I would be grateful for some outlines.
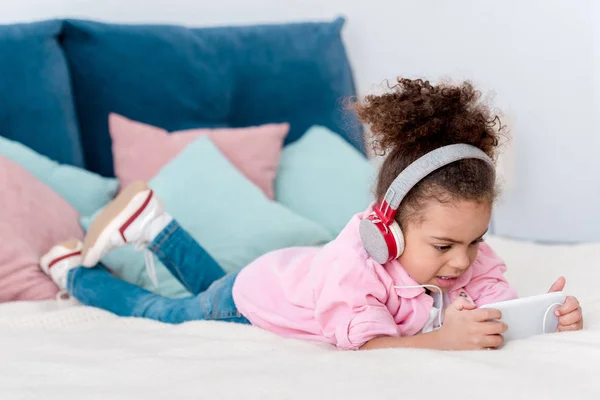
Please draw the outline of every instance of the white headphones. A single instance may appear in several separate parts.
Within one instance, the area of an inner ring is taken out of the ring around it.
[[[453,144],[436,149],[424,155],[411,164],[400,173],[390,186],[381,202],[373,208],[373,212],[362,220],[359,229],[364,248],[373,259],[381,265],[399,257],[404,249],[404,239],[402,231],[395,219],[396,212],[402,201],[411,189],[419,182],[431,173],[444,166],[463,159],[478,159],[486,162],[495,174],[495,166],[490,157],[477,147],[466,144]]]

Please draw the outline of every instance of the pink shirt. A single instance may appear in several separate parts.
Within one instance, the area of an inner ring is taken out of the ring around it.
[[[407,273],[397,259],[383,265],[374,261],[363,248],[358,229],[363,213],[354,216],[337,238],[323,247],[301,247],[284,249],[271,252],[257,259],[240,272],[233,287],[233,298],[240,312],[254,325],[285,337],[324,341],[343,349],[357,349],[370,340],[382,336],[413,336],[422,329],[429,318],[433,300],[423,288],[397,289],[393,286],[408,286],[419,285]],[[497,257],[489,246],[482,242],[473,265],[457,281],[455,286],[447,292],[450,301],[461,295],[471,300],[478,306],[517,297],[516,292],[508,284],[503,275],[506,268],[502,260]]]

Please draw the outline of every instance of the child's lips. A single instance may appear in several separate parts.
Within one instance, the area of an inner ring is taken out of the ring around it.
[[[436,279],[438,286],[445,288],[449,288],[453,286],[456,282],[458,278],[458,276],[437,276]]]

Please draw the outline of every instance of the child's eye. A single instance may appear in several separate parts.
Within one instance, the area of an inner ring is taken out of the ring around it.
[[[484,239],[482,238],[480,238],[476,240],[471,243],[471,245],[476,245],[484,241]]]
[[[439,251],[445,251],[449,249],[450,249],[451,246],[449,245],[434,245],[434,248]]]

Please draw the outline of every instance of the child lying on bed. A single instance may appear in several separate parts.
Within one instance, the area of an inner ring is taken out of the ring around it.
[[[137,182],[130,185],[94,220],[83,242],[72,241],[55,246],[41,260],[41,267],[59,287],[84,304],[104,309],[121,316],[149,318],[169,323],[197,320],[215,320],[254,325],[286,337],[324,341],[343,349],[370,349],[386,347],[411,347],[455,350],[495,348],[503,344],[504,323],[489,320],[501,318],[498,310],[477,308],[482,305],[515,298],[517,294],[504,278],[505,265],[483,241],[490,220],[493,202],[497,195],[493,162],[498,140],[497,119],[479,99],[479,95],[468,82],[457,86],[432,84],[419,80],[400,79],[389,92],[352,104],[360,119],[371,126],[377,149],[387,154],[376,183],[377,204],[354,216],[335,240],[320,248],[289,248],[265,254],[239,272],[226,274],[218,264],[164,209],[160,200],[146,184]],[[164,298],[118,279],[97,263],[111,250],[128,244],[146,248],[155,254],[170,271],[194,296],[182,299]],[[583,326],[581,309],[576,298],[569,297],[559,310],[559,331],[578,330]],[[561,277],[550,290],[562,290],[565,283]]]

